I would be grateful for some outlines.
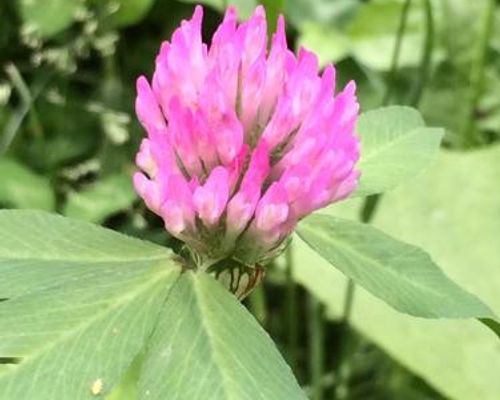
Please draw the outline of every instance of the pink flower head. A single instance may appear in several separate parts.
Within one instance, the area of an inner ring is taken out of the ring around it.
[[[201,29],[203,9],[197,5],[191,20],[182,22],[174,33],[170,42],[164,42],[156,59],[156,67],[151,83],[143,76],[137,80],[136,113],[148,136],[143,141],[135,162],[142,171],[134,176],[135,188],[150,209],[163,218],[167,231],[188,244],[191,249],[215,262],[227,258],[233,258],[246,265],[252,265],[263,260],[275,251],[290,234],[300,219],[317,209],[345,198],[356,188],[359,172],[354,168],[359,156],[359,142],[354,132],[359,108],[355,93],[355,83],[351,82],[335,96],[335,68],[330,64],[320,74],[316,55],[305,49],[300,49],[297,56],[287,48],[284,18],[280,15],[276,31],[268,45],[265,9],[260,5],[249,20],[238,25],[235,8],[228,9],[209,46],[202,41]]]

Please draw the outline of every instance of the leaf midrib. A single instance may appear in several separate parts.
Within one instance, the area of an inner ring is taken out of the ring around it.
[[[217,350],[220,347],[217,343],[217,338],[213,334],[210,328],[212,325],[207,317],[215,312],[207,306],[207,302],[199,301],[200,309],[202,312],[202,325],[206,327],[207,336],[211,344],[211,352],[213,353],[216,360],[221,360]],[[231,387],[231,381],[223,374],[224,370],[228,370],[232,367],[226,367],[221,369],[218,363],[217,367],[220,372],[221,377],[224,381],[228,382],[227,387]],[[257,381],[256,381],[251,373],[248,373],[248,369],[243,364],[239,363],[246,371],[248,376],[254,383],[256,387],[260,387]],[[197,287],[197,286],[201,284],[199,281],[198,285],[194,282],[194,290],[196,294],[197,301],[198,299],[198,293],[203,290]],[[222,309],[223,307],[216,295],[213,299],[213,301],[217,302]],[[240,398],[236,399],[229,395],[227,399],[241,400]],[[227,363],[221,361],[220,364],[227,366]],[[225,386],[224,391],[227,395],[227,389]],[[261,398],[262,394],[263,393],[259,392],[259,398]],[[252,397],[253,400],[256,399]]]
[[[209,343],[210,354],[211,354],[214,360],[214,365],[217,370],[217,374],[221,377],[222,385],[222,390],[224,394],[226,400],[234,399],[228,391],[229,383],[223,370],[219,364],[220,362],[219,357],[215,348],[215,341],[212,335],[211,329],[211,325],[206,316],[206,312],[203,306],[203,301],[199,301],[202,294],[200,294],[200,290],[197,286],[197,281],[190,276],[190,285],[193,289],[194,295],[194,300],[199,311],[200,318],[200,322],[206,334],[207,340]]]

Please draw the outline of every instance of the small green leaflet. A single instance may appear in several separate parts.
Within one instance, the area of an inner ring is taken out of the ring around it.
[[[172,291],[169,300],[165,306],[156,333],[152,339],[140,382],[139,389],[142,398],[154,400],[172,399],[207,400],[233,400],[303,399],[307,398],[294,380],[291,370],[282,359],[269,337],[243,306],[209,275],[189,272],[184,274]],[[159,376],[158,371],[165,372]]]
[[[392,189],[398,185],[414,177],[428,166],[437,154],[443,133],[442,129],[425,127],[423,119],[417,110],[402,106],[392,106],[363,113],[358,120],[357,131],[361,140],[361,156],[356,168],[361,171],[361,175],[358,189],[352,196],[365,196],[382,192]]]
[[[414,246],[396,240],[368,225],[340,219],[327,215],[313,214],[299,225],[298,234],[315,251],[355,282],[397,310],[415,316],[427,318],[477,318],[496,319],[494,313],[475,296],[462,289],[446,276],[425,252]]]

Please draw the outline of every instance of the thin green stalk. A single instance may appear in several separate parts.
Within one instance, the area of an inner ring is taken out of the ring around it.
[[[20,97],[21,103],[18,109],[14,112],[4,128],[4,131],[0,139],[0,155],[5,154],[10,146],[20,128],[21,124],[27,115],[30,127],[36,139],[43,139],[43,128],[33,103],[40,93],[45,85],[46,79],[34,89],[32,94],[30,90],[21,75],[19,71],[14,64],[8,64],[5,68],[6,73]]]
[[[295,370],[297,365],[298,333],[298,318],[297,287],[294,280],[293,271],[293,258],[292,247],[288,246],[285,253],[285,259],[286,265],[285,269],[286,285],[286,322],[285,326],[287,327],[287,344],[288,362],[292,369]]]
[[[14,139],[16,135],[19,130],[22,123],[28,113],[30,108],[29,104],[23,104],[19,108],[13,112],[8,121],[6,125],[0,138],[0,156],[4,155],[7,151]]]
[[[345,323],[349,320],[352,310],[355,288],[355,284],[353,280],[352,279],[348,279],[347,281],[344,298],[344,303],[342,317],[342,322]]]
[[[388,105],[391,97],[393,85],[396,79],[399,57],[403,38],[407,23],[411,0],[406,0],[401,13],[401,17],[398,29],[393,53],[391,63],[386,90],[385,94],[382,100],[382,106]]]
[[[309,360],[310,378],[312,390],[311,400],[322,400],[323,398],[324,351],[324,327],[323,322],[324,312],[322,304],[312,296],[309,296],[308,329],[309,327]]]
[[[476,61],[472,67],[470,79],[471,83],[471,97],[469,110],[464,132],[464,139],[465,145],[470,147],[477,143],[477,139],[475,136],[475,117],[480,98],[483,92],[485,80],[485,71],[488,46],[493,30],[494,16],[496,1],[494,0],[488,0],[481,23],[480,24],[483,28],[478,41]]]
[[[412,95],[410,99],[409,104],[414,107],[418,107],[425,88],[429,79],[431,68],[432,53],[434,45],[434,35],[435,31],[433,14],[431,0],[424,0],[424,7],[426,27],[423,50],[417,78]]]
[[[14,86],[18,92],[22,102],[25,103],[31,103],[32,99],[29,89],[16,66],[10,63],[5,66],[6,73]]]

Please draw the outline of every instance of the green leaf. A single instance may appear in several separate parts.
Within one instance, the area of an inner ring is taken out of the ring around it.
[[[0,210],[0,282],[0,298],[8,298],[24,295],[33,291],[56,287],[93,273],[98,268],[99,274],[104,277],[110,277],[125,264],[130,263],[134,265],[141,263],[149,265],[168,258],[170,253],[163,248],[153,244],[124,236],[113,231],[101,228],[85,222],[75,221],[52,214],[34,211]]]
[[[139,388],[140,398],[149,400],[177,399],[202,400],[247,399],[307,399],[297,384],[289,368],[283,360],[269,337],[241,304],[215,280],[206,274],[186,272],[181,278],[171,293],[160,318],[160,322],[151,341],[151,345],[146,357]]]
[[[173,260],[171,253],[162,248],[123,236],[101,228],[40,212],[0,211],[0,273],[2,277],[0,296],[16,294],[12,299],[0,303],[0,357],[20,357],[21,362],[0,376],[0,399],[93,399],[97,394],[105,395],[118,383],[144,345],[152,332],[169,289],[178,278],[180,269]],[[73,272],[59,275],[65,269]]]
[[[500,314],[500,272],[498,258],[498,239],[500,235],[500,186],[494,184],[500,174],[500,145],[466,152],[442,151],[433,167],[416,179],[385,195],[377,210],[374,221],[376,226],[396,237],[425,249],[448,276],[467,290],[476,294],[490,306],[496,314]],[[358,285],[349,323],[372,342],[383,349],[395,360],[422,378],[447,398],[459,400],[496,400],[500,391],[500,348],[497,336],[474,320],[430,319],[414,318],[396,311]],[[297,280],[324,303],[331,318],[341,317],[347,279],[300,239],[293,242],[295,263],[294,274]],[[337,204],[323,211],[342,218],[357,218],[362,200],[358,198]],[[454,368],[442,368],[450,364]]]
[[[412,178],[428,166],[437,153],[443,133],[442,129],[424,127],[424,123],[418,111],[409,107],[397,106],[391,106],[363,113],[358,120],[357,130],[361,140],[361,156],[357,167],[361,172],[361,176],[359,186],[353,196],[364,196],[387,191]]]
[[[75,14],[80,6],[80,2],[72,0],[45,0],[41,1],[33,0],[17,0],[21,16],[27,31],[34,32],[43,37],[49,38],[70,26],[73,22]]]
[[[427,253],[414,246],[396,240],[371,226],[320,214],[312,214],[299,225],[298,235],[318,253],[355,282],[397,310],[415,316],[429,318],[496,318],[493,312],[476,297],[461,288],[443,274]]]
[[[155,0],[119,0],[115,2],[119,7],[116,13],[112,14],[112,20],[115,25],[119,27],[124,27],[132,25],[137,23],[141,21],[146,15],[149,11],[153,5]]]
[[[0,399],[28,399],[47,400],[68,398],[82,400],[109,395],[120,396],[120,391],[135,387],[137,359],[144,358],[139,387],[140,398],[173,398],[234,399],[275,398],[302,399],[306,398],[269,337],[235,297],[206,273],[185,272],[181,276],[179,264],[166,249],[89,224],[42,212],[2,210],[0,214],[0,310],[0,358],[19,359],[19,364],[0,368]]]
[[[127,174],[117,174],[101,180],[89,187],[79,192],[72,192],[69,196],[63,212],[65,216],[85,220],[91,222],[101,222],[111,215],[126,209],[130,207],[137,197],[132,185],[131,177]]]
[[[53,210],[55,206],[55,197],[49,179],[36,174],[21,164],[12,159],[2,158],[0,161],[0,203],[8,206],[12,206],[18,208],[33,208],[47,210]]]

